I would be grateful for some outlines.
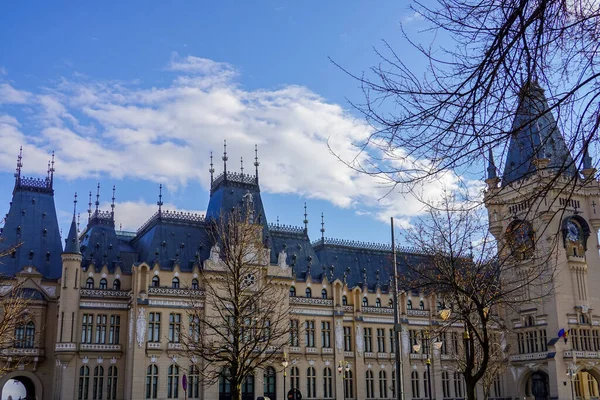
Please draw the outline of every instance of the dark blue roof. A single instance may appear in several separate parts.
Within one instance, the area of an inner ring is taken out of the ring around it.
[[[65,244],[64,253],[81,254],[76,221],[75,216],[74,216],[71,224],[67,238],[65,240]]]
[[[6,217],[5,224],[1,232],[0,251],[5,250],[15,245],[20,244],[12,256],[3,257],[0,263],[0,274],[7,276],[13,276],[27,266],[34,266],[44,277],[53,279],[60,277],[62,268],[61,254],[62,250],[59,227],[55,207],[52,184],[52,180],[48,178],[42,179],[21,177],[19,173],[16,179],[9,211]]]
[[[536,83],[530,83],[524,87],[520,96],[520,100],[512,127],[513,131],[506,160],[504,173],[502,179],[502,186],[526,177],[535,172],[535,167],[533,163],[534,159],[546,158],[550,160],[548,167],[556,172],[560,171],[574,177],[577,172],[572,158],[562,135],[559,130],[553,115],[549,108],[543,89]]]
[[[287,254],[287,264],[293,268],[295,273],[298,278],[305,279],[309,270],[313,279],[320,277],[322,270],[319,259],[304,229],[296,227],[270,224],[269,226],[271,242],[271,263],[277,263],[278,255],[284,248]]]

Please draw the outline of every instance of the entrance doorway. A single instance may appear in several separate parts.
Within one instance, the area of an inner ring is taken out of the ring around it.
[[[549,386],[549,381],[548,376],[545,372],[539,371],[535,371],[531,376],[527,383],[526,388],[526,395],[531,396],[536,400],[549,400],[550,393]]]
[[[599,392],[598,383],[595,377],[587,371],[583,370],[578,372],[574,378],[573,385],[574,383],[575,398],[583,400],[589,400],[598,398]]]

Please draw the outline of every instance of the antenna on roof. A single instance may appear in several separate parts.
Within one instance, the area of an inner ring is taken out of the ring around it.
[[[210,167],[209,171],[211,180],[211,186],[212,188],[214,172],[213,157],[213,153],[211,150],[210,155]]]
[[[112,192],[111,212],[111,217],[114,223],[114,219],[115,201],[115,185],[113,185]]]
[[[98,181],[97,188],[96,200],[95,205],[96,209],[96,213],[98,213],[99,207],[99,196],[100,184]]]
[[[161,215],[163,202],[162,199],[162,184],[160,184],[159,187],[159,199],[157,203],[158,207],[159,207],[158,210],[159,216]]]
[[[255,168],[255,178],[257,185],[258,183],[258,168],[260,164],[258,160],[258,153],[257,146],[255,143],[255,160],[254,164]]]
[[[324,215],[325,214],[321,213],[321,228],[320,230],[321,234],[321,238],[323,244],[324,242],[324,234],[325,230],[324,225]]]
[[[22,145],[20,148],[19,154],[17,158],[17,165],[15,175],[17,182],[20,182],[21,173],[22,165],[23,167],[22,160]]]
[[[226,140],[224,140],[224,151],[222,159],[224,164],[224,178],[226,179],[227,172],[226,168],[226,164],[228,159],[227,154],[227,147]]]
[[[308,224],[307,213],[307,205],[305,201],[304,203],[304,221],[303,219],[304,227],[304,232],[307,233]]]
[[[241,164],[241,173],[243,176],[244,171],[243,162],[243,158],[242,156],[240,160]]]
[[[92,203],[92,193],[90,190],[89,195],[88,211],[88,224],[91,219],[91,215],[92,209],[91,211]]]

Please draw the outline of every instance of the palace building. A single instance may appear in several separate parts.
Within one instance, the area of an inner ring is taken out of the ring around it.
[[[134,233],[117,229],[114,217],[114,187],[111,210],[99,210],[100,195],[98,186],[93,204],[90,191],[87,225],[79,227],[76,210],[67,237],[61,241],[54,199],[54,164],[45,178],[22,177],[23,162],[19,155],[12,199],[2,232],[0,246],[21,245],[1,260],[0,271],[7,279],[0,288],[0,296],[9,292],[16,278],[30,300],[28,325],[17,327],[15,345],[3,350],[0,360],[12,370],[0,378],[0,396],[10,379],[23,383],[30,399],[230,399],[229,386],[223,381],[213,385],[202,385],[201,360],[182,358],[178,332],[194,329],[188,315],[190,292],[203,296],[202,274],[220,262],[209,232],[210,220],[245,203],[245,196],[251,194],[253,213],[263,228],[263,242],[268,254],[264,268],[278,268],[281,284],[289,288],[289,303],[292,308],[285,383],[281,359],[256,373],[243,384],[244,400],[267,396],[272,400],[284,400],[284,389],[298,388],[305,399],[392,399],[395,395],[394,315],[390,283],[392,266],[390,245],[327,238],[322,224],[321,237],[311,241],[308,235],[306,210],[304,226],[296,227],[270,223],[262,202],[257,158],[254,175],[228,171],[225,151],[223,172],[215,177],[211,162],[211,189],[205,216],[164,210],[161,195],[154,215]],[[600,187],[588,153],[579,172],[549,111],[533,127],[519,122],[534,110],[548,110],[542,89],[533,84],[516,109],[515,126],[527,125],[513,133],[503,174],[499,176],[490,157],[486,195],[491,233],[502,243],[516,219],[541,235],[561,234],[556,246],[538,250],[557,254],[557,289],[543,304],[532,303],[510,315],[516,342],[508,348],[509,367],[494,380],[490,396],[495,399],[570,399],[572,381],[578,399],[598,398],[600,371],[600,294],[592,289],[600,279],[597,231],[600,227]],[[428,328],[439,325],[441,303],[433,296],[411,291],[399,296],[404,399],[464,399],[464,383],[451,354],[455,338],[452,334],[438,338],[434,349],[424,340],[418,353],[413,346]],[[558,173],[556,198],[541,199],[534,216],[520,203],[566,161],[574,166]],[[420,257],[419,249],[400,249],[400,260]],[[570,197],[563,196],[559,187],[574,178],[576,183]],[[556,336],[561,328],[571,332],[567,344]],[[186,374],[187,390],[183,391],[182,378]],[[552,243],[539,238],[536,243]]]

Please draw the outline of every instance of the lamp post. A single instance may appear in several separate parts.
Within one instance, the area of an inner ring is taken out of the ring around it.
[[[568,376],[570,380],[571,396],[571,400],[575,400],[574,385],[574,380],[577,373],[577,368],[576,364],[572,363],[570,363],[567,367],[567,376]]]
[[[337,369],[338,374],[342,375],[342,380],[344,384],[344,399],[346,399],[347,398],[346,393],[346,375],[350,370],[350,366],[349,362],[347,362],[339,361]]]
[[[428,394],[429,400],[433,399],[432,395],[431,384],[432,377],[431,374],[431,366],[430,347],[432,344],[435,350],[440,350],[443,344],[443,342],[439,340],[431,341],[429,331],[425,330],[424,332],[420,334],[421,339],[426,342],[427,355],[426,364],[427,370],[427,374]],[[419,353],[421,349],[421,343],[417,343],[412,346],[414,352]]]
[[[391,221],[391,242],[392,252],[393,274],[393,296],[394,324],[394,337],[395,373],[396,380],[395,396],[396,400],[403,400],[404,396],[403,392],[401,348],[400,339],[400,333],[401,331],[399,302],[398,271],[396,253],[396,248],[394,232],[394,220],[392,216]]]
[[[282,362],[283,370],[283,383],[284,399],[287,398],[286,387],[286,383],[287,377],[286,379],[287,373],[287,368],[289,364],[287,359],[287,355],[284,351],[284,357]]]

